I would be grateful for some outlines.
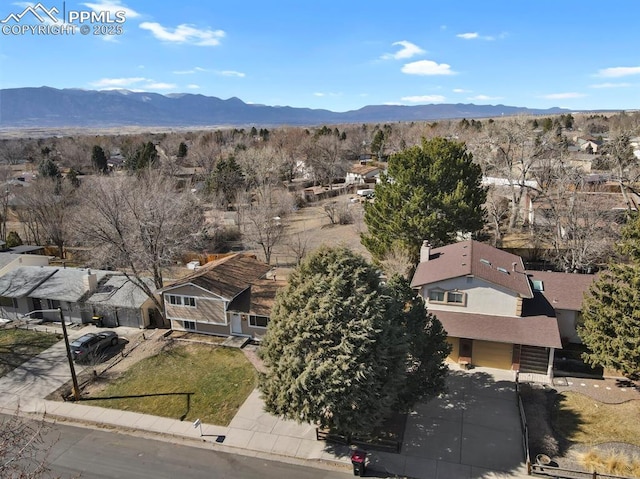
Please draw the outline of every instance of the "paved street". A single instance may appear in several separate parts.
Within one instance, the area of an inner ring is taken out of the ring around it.
[[[83,479],[108,479],[123,478],[156,479],[161,478],[208,479],[236,477],[250,479],[272,479],[290,477],[305,479],[335,479],[344,478],[351,474],[348,470],[341,471],[324,470],[279,462],[213,451],[211,445],[196,447],[148,439],[112,432],[54,424],[45,437],[46,444],[51,447],[49,454],[50,466],[54,476],[64,479],[76,477],[80,474]]]
[[[0,379],[0,412],[12,413],[19,403],[22,413],[46,413],[49,419],[61,418],[75,423],[111,427],[137,435],[156,435],[169,444],[199,444],[221,453],[229,453],[222,461],[222,470],[235,461],[281,461],[331,470],[351,470],[348,447],[328,445],[315,439],[315,428],[265,414],[258,390],[248,396],[229,426],[202,424],[202,434],[190,422],[92,406],[90,401],[74,402],[48,401],[43,399],[70,378],[62,341],[52,348]],[[425,479],[447,479],[512,478],[525,476],[521,435],[512,372],[478,368],[470,372],[452,371],[448,380],[449,393],[417,407],[407,420],[403,447],[399,454],[370,451],[369,477],[399,476]],[[87,447],[94,436],[89,436],[75,447],[69,447],[63,462],[56,462],[57,467],[67,467],[70,459],[76,470],[83,459],[90,462],[98,475],[112,468],[117,472],[120,466],[90,451],[102,451],[102,446]],[[191,464],[183,459],[191,453],[177,454],[166,452],[161,456],[175,462],[175,476],[200,477],[186,474]],[[94,477],[142,477],[120,471],[120,476],[100,475]],[[155,449],[137,451],[134,446],[128,453],[148,454]],[[133,456],[126,467],[137,467],[139,461]],[[115,446],[125,439],[106,443]],[[220,442],[215,442],[218,437],[225,438]]]

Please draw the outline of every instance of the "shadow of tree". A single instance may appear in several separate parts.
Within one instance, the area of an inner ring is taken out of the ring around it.
[[[460,473],[472,477],[481,477],[489,470],[509,472],[519,470],[523,463],[523,446],[514,380],[500,379],[485,371],[473,370],[469,371],[450,371],[447,380],[447,391],[437,397],[418,404],[406,415],[402,449],[397,453],[368,450],[369,465],[365,475],[369,477],[403,477],[410,476],[430,464],[435,468],[437,463],[441,461]],[[327,444],[325,450],[343,458],[348,457],[351,451],[350,444]]]

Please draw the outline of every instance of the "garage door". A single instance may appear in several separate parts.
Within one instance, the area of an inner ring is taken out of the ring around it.
[[[512,362],[512,344],[499,343],[484,341],[473,341],[472,364],[479,367],[485,367],[510,370]]]

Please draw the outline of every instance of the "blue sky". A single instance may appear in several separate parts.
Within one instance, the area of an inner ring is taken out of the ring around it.
[[[17,34],[17,26],[41,24],[29,11],[20,19],[8,18],[0,35],[0,88],[48,85],[57,88],[107,89],[119,88],[164,93],[188,92],[223,98],[237,97],[246,102],[347,111],[375,104],[402,104],[457,103],[500,104],[538,108],[558,106],[574,109],[640,109],[640,2],[617,0],[606,2],[563,0],[497,1],[399,0],[395,2],[373,0],[313,1],[204,1],[184,0],[173,2],[129,0],[45,1],[40,3],[47,11],[72,12],[102,12],[102,20],[114,20],[116,11],[125,12],[123,24],[89,21],[75,26],[123,28],[122,34],[85,35]],[[20,12],[34,3],[0,1],[0,21]],[[45,18],[44,26],[54,22]]]

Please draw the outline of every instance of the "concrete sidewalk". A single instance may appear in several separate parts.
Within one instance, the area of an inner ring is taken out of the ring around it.
[[[314,426],[278,418],[264,412],[264,405],[257,390],[253,391],[227,427],[205,424],[195,427],[194,423],[131,412],[90,406],[90,401],[72,402],[50,401],[43,399],[71,378],[62,341],[0,380],[0,412],[12,414],[19,405],[22,414],[46,414],[49,419],[58,419],[101,427],[111,427],[126,432],[149,435],[168,441],[190,441],[220,451],[312,466],[351,471],[348,447],[331,445],[316,440]],[[449,378],[449,393],[426,404],[421,404],[408,417],[401,454],[370,451],[368,475],[378,477],[404,477],[438,479],[520,477],[526,476],[513,382],[510,374],[492,370],[476,370],[471,373],[453,371]]]

